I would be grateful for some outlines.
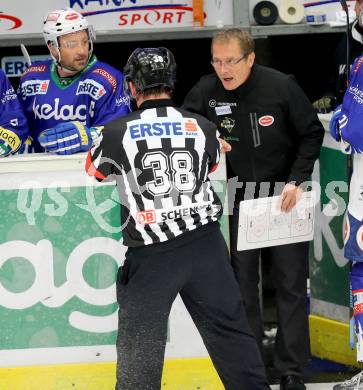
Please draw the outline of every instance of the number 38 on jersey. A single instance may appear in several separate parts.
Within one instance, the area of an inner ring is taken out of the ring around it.
[[[142,186],[153,196],[167,195],[174,188],[180,192],[190,192],[195,189],[196,179],[193,170],[193,157],[189,151],[174,151],[169,155],[168,155],[161,151],[154,151],[146,153],[141,160],[142,166],[142,171],[145,171],[149,173],[146,177],[150,178],[150,172],[152,180],[145,179],[142,173],[138,178],[139,184]]]

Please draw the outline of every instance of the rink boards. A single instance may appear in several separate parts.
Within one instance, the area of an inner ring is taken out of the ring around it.
[[[0,256],[0,390],[23,390],[26,382],[26,390],[111,389],[114,383],[115,369],[115,343],[117,320],[117,309],[114,284],[116,269],[123,259],[125,248],[122,244],[117,200],[113,186],[96,184],[83,174],[84,155],[66,157],[39,155],[0,160],[0,196],[2,207],[2,220],[10,222],[0,228],[1,249]],[[346,364],[355,364],[355,351],[349,348],[349,297],[347,263],[343,256],[341,231],[343,215],[327,216],[322,211],[331,201],[322,195],[316,214],[318,219],[310,259],[311,308],[310,325],[311,349],[314,356]],[[166,352],[166,362],[163,380],[166,389],[223,389],[211,364],[204,346],[179,298],[172,308]],[[324,185],[338,176],[344,176],[346,161],[326,134],[320,160],[316,165],[313,178]],[[224,201],[225,177],[217,171],[214,187]],[[225,215],[223,233],[228,234]],[[329,164],[334,158],[336,165]]]
[[[115,344],[117,325],[117,309],[115,289],[115,277],[118,266],[122,263],[126,249],[122,242],[118,196],[113,184],[98,184],[84,173],[85,154],[61,157],[38,154],[0,160],[0,196],[2,207],[2,220],[8,223],[0,227],[0,390],[82,389],[93,390],[112,389],[115,379]],[[174,385],[197,387],[205,382],[208,389],[218,386],[219,380],[208,358],[207,352],[180,298],[174,303],[170,317],[166,353],[167,361],[163,381],[169,383],[171,375]],[[225,190],[225,166],[223,160],[212,178],[214,187],[223,201]],[[221,226],[224,234],[229,235],[225,216]]]

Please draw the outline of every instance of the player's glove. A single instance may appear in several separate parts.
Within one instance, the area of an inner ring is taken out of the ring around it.
[[[21,139],[20,139],[16,133],[12,131],[2,127],[0,127],[0,157],[6,157],[9,155],[14,153],[21,147],[22,143]]]
[[[38,140],[39,142],[46,152],[50,152],[62,155],[69,155],[80,152],[88,151],[92,145],[98,144],[102,138],[102,131],[103,127],[93,127],[89,128],[77,121],[72,121],[74,122],[62,123],[53,128],[47,129],[40,133]]]
[[[28,136],[28,138],[26,140],[16,152],[16,155],[21,154],[29,154],[34,153],[34,149],[33,140],[31,136]]]
[[[329,130],[331,135],[336,141],[340,141],[341,139],[341,132],[342,128],[346,126],[348,121],[348,117],[342,112],[342,105],[339,105],[335,110],[333,113],[332,117],[329,124]]]
[[[8,143],[2,140],[0,140],[0,157],[6,157],[12,153],[12,150]]]
[[[347,125],[340,128],[341,134],[341,149],[344,153],[348,154],[355,153],[363,153],[363,133],[359,126],[347,126]]]
[[[324,96],[314,102],[313,105],[314,108],[317,113],[321,113],[323,114],[328,113],[335,109],[337,104],[337,99],[333,96]]]

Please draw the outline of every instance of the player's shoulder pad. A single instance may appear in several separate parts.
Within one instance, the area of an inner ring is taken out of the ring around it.
[[[13,88],[11,84],[7,78],[5,73],[1,68],[0,70],[0,94],[1,96],[6,94],[12,91],[13,92],[14,92]]]
[[[108,89],[112,88],[112,91],[115,92],[118,86],[123,84],[123,74],[119,71],[114,68],[110,65],[99,61],[98,60],[90,70],[90,72],[94,78]]]
[[[4,71],[0,68],[0,83],[1,83],[5,82],[3,81],[6,80],[6,75]]]
[[[42,61],[38,61],[34,62],[31,66],[27,68],[21,77],[23,78],[30,77],[47,72],[49,70],[52,63],[52,60],[46,60]]]

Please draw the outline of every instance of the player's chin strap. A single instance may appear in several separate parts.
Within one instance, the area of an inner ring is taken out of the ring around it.
[[[62,65],[61,60],[61,54],[58,46],[56,49],[58,53],[58,61],[55,57],[51,56],[57,67],[61,69],[63,71],[71,76],[75,74],[75,70],[72,70]],[[90,49],[87,63],[86,67],[87,66],[92,56],[93,52],[93,43],[90,39]]]
[[[70,76],[73,76],[76,72],[73,70],[69,69],[61,64],[61,62],[57,61],[56,62],[57,68],[62,70],[65,73]],[[66,75],[65,77],[67,77]]]
[[[58,46],[53,45],[54,49],[56,50],[58,55],[58,59],[50,53],[50,55],[53,61],[57,67],[66,73],[69,73],[70,77],[72,75],[74,75],[75,71],[70,69],[69,69],[61,64],[61,54]]]

